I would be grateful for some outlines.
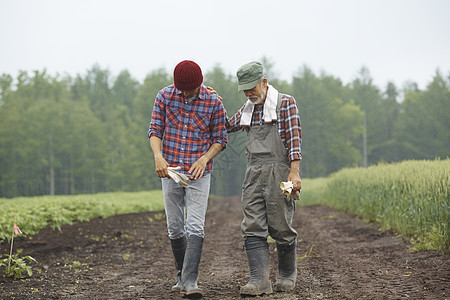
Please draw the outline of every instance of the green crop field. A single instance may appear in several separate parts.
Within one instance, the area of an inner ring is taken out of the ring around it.
[[[450,249],[449,225],[450,221],[450,159],[430,161],[408,161],[392,164],[382,164],[366,168],[344,169],[326,178],[303,179],[300,205],[323,204],[359,216],[368,221],[380,223],[383,230],[391,230],[411,240],[417,249]],[[130,193],[110,193],[70,196],[47,196],[0,199],[0,242],[10,238],[14,219],[24,234],[33,235],[46,226],[58,229],[64,224],[71,224],[78,221],[85,221],[97,217],[107,217],[112,215],[159,210],[163,209],[162,191],[158,190]]]
[[[392,164],[382,164],[366,168],[343,169],[327,178],[309,179],[303,180],[303,187],[301,205],[321,204],[330,206],[361,217],[368,221],[379,222],[384,230],[392,230],[405,237],[410,238],[417,250],[426,249],[450,249],[450,237],[449,233],[450,215],[450,159],[445,160],[425,161],[408,161]]]
[[[115,193],[104,193],[84,195],[64,196],[51,196],[25,197],[9,199],[0,199],[0,242],[11,237],[14,219],[24,234],[31,235],[38,233],[43,228],[49,224],[53,228],[59,228],[65,224],[71,224],[77,221],[85,221],[97,217],[106,217],[119,214],[163,210],[163,204],[162,191],[158,190],[151,191],[128,193],[117,192]]]

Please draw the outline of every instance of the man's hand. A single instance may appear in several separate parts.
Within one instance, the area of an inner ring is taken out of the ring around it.
[[[188,172],[191,176],[190,179],[194,179],[194,180],[202,178],[203,175],[206,168],[207,163],[217,155],[223,148],[221,144],[219,143],[214,143],[205,154],[200,157],[196,162],[194,162]]]
[[[203,175],[206,168],[206,166],[209,160],[205,156],[201,156],[196,162],[194,162],[188,172],[191,176],[190,179],[192,179],[196,180],[202,178]]]
[[[299,173],[299,160],[293,160],[295,161],[291,161],[291,170],[288,176],[287,181],[291,181],[293,184],[293,191],[300,191],[302,186],[301,181],[301,179]]]
[[[287,181],[291,181],[293,184],[293,191],[300,191],[302,186],[301,179],[298,173],[292,172],[290,172],[288,177],[287,180]]]
[[[167,161],[161,156],[157,156],[159,157],[155,157],[155,167],[157,175],[161,178],[169,177],[167,167],[169,167],[169,165]]]
[[[155,168],[157,175],[161,178],[169,177],[168,176],[168,172],[167,167],[169,167],[168,163],[164,158],[161,153],[161,148],[162,142],[161,138],[155,136],[151,136],[153,137],[150,137],[150,145],[152,150],[154,154],[155,164]]]
[[[221,101],[223,100],[221,96],[216,92],[218,91],[215,91],[212,87],[208,86],[207,85],[207,90],[214,94],[216,94]]]

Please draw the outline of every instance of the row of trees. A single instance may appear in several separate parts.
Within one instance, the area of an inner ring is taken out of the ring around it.
[[[32,196],[30,195],[92,193],[110,191],[134,191],[160,188],[160,181],[154,170],[154,160],[148,143],[147,132],[155,96],[162,87],[172,83],[171,75],[164,69],[153,70],[141,84],[126,70],[114,77],[106,70],[96,65],[81,76],[51,76],[45,71],[21,72],[14,81],[8,73],[0,76],[0,197]],[[383,161],[390,162],[408,159],[429,159],[449,157],[450,150],[450,75],[446,78],[437,71],[425,90],[419,90],[415,83],[407,83],[401,91],[391,82],[383,90],[373,84],[367,69],[362,67],[358,76],[351,83],[344,85],[340,79],[326,74],[316,75],[306,66],[299,69],[290,82],[278,80],[273,75],[273,65],[263,58],[269,82],[280,91],[294,96],[299,106],[303,134],[301,171],[303,177],[325,176],[344,167],[365,166]],[[245,167],[245,132],[230,135],[228,148],[217,156],[213,175],[212,192],[221,195],[239,195]],[[205,84],[213,87],[222,96],[229,116],[242,106],[245,100],[244,95],[238,93],[235,77],[224,72],[221,67],[217,66],[205,74]]]

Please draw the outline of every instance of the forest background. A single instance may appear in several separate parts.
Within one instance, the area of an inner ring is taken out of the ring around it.
[[[122,191],[136,191],[160,189],[160,180],[155,173],[153,155],[150,149],[147,133],[155,97],[160,89],[173,82],[171,73],[164,69],[157,69],[150,72],[143,82],[139,82],[126,69],[116,75],[98,65],[93,65],[85,74],[69,75],[49,75],[45,69],[31,72],[21,71],[16,79],[7,73],[0,76],[0,197],[77,194]],[[324,177],[345,167],[365,167],[382,162],[395,162],[412,159],[425,160],[449,158],[450,152],[450,74],[444,75],[438,70],[430,76],[429,84],[421,91],[415,82],[406,82],[401,88],[389,81],[383,88],[374,85],[368,68],[362,67],[352,82],[344,85],[340,79],[324,72],[316,74],[306,66],[300,67],[289,82],[277,79],[273,63],[262,57],[269,83],[281,92],[292,95],[297,100],[302,126],[302,148],[301,177],[306,178]],[[245,168],[245,132],[229,135],[229,146],[216,157],[211,190],[213,194],[227,196],[240,194]],[[204,72],[204,83],[214,88],[222,97],[228,116],[232,116],[245,102],[244,93],[238,93],[236,79],[218,66]]]

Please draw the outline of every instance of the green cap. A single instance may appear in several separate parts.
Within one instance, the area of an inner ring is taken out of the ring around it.
[[[248,90],[254,88],[256,85],[259,79],[263,78],[263,67],[261,63],[255,61],[246,64],[240,67],[237,72],[238,82],[238,91]]]

